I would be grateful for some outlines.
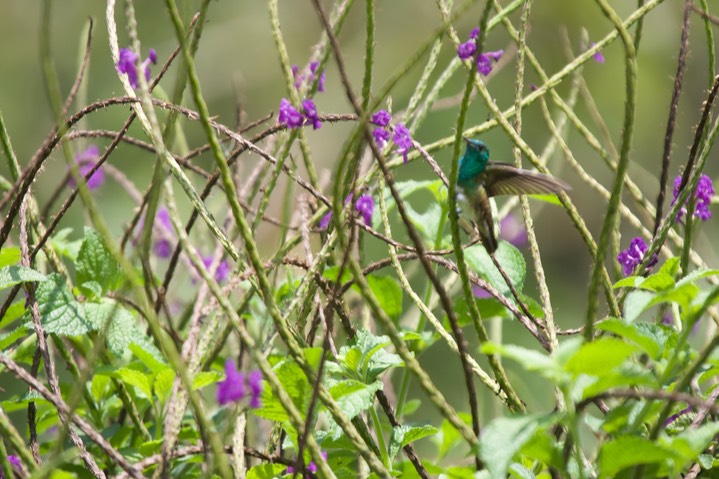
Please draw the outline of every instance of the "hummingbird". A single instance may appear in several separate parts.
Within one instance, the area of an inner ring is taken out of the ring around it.
[[[560,180],[547,175],[522,169],[508,163],[489,162],[489,150],[485,143],[476,139],[470,139],[465,137],[466,149],[459,161],[459,168],[457,184],[475,215],[477,228],[483,243],[488,252],[492,254],[496,251],[498,243],[494,233],[494,222],[489,197],[501,195],[554,194],[571,189],[569,185]],[[469,233],[466,222],[462,227]]]

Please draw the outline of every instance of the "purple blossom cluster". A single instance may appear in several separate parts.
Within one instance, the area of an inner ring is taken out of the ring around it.
[[[601,50],[599,50],[593,54],[593,60],[597,63],[602,64],[605,62],[605,58],[602,53]],[[592,42],[590,47],[593,47],[597,44],[594,42]]]
[[[83,176],[87,176],[92,169],[96,164],[100,157],[99,147],[90,144],[87,149],[75,156],[75,160],[78,164],[79,173]],[[103,170],[100,168],[94,172],[87,181],[87,187],[91,190],[96,190],[104,184],[105,180],[105,175]],[[68,180],[68,185],[72,188],[76,187],[77,184],[74,177],[70,176]]]
[[[493,64],[497,62],[502,56],[505,50],[500,50],[481,53],[476,56],[476,66],[479,73],[484,76],[488,76],[491,72],[493,68]],[[460,44],[457,49],[457,54],[460,59],[465,60],[475,57],[477,50],[477,40],[480,31],[478,27],[475,27],[470,33],[468,40],[465,42]]]
[[[374,201],[371,195],[368,194],[364,194],[359,197],[355,203],[355,208],[362,217],[367,226],[372,226],[372,217],[374,209]],[[332,218],[332,211],[330,211],[324,216],[323,216],[318,225],[319,229],[323,230],[327,228]],[[351,193],[345,200],[345,205],[351,202],[354,196]]]
[[[226,378],[218,384],[216,396],[217,400],[220,405],[225,405],[231,402],[241,402],[249,393],[249,407],[258,409],[261,405],[262,381],[262,373],[258,370],[252,371],[246,375],[238,371],[234,360],[228,359],[225,363],[225,370]]]
[[[695,201],[696,208],[692,216],[699,217],[702,221],[706,221],[711,218],[712,214],[709,208],[713,196],[715,192],[711,178],[706,175],[702,175],[699,179],[695,193],[696,203]],[[674,198],[671,204],[674,205],[679,194],[679,189],[681,185],[682,175],[678,175],[675,179],[674,184]],[[675,221],[680,222],[687,212],[686,205],[680,209]]]
[[[623,273],[626,276],[631,275],[636,267],[641,263],[647,250],[647,245],[641,237],[636,237],[632,239],[628,248],[620,252],[617,257],[617,261],[622,265]],[[647,266],[650,267],[654,266],[658,260],[656,253]]]
[[[316,474],[318,469],[317,464],[312,460],[306,467],[306,471],[309,473]],[[296,469],[292,466],[288,466],[284,473],[285,474],[294,474]],[[327,452],[322,450],[321,455],[326,462],[327,458]],[[307,478],[308,477],[313,477],[306,473],[303,477]]]
[[[18,471],[22,471],[22,464],[18,456],[12,455],[8,455],[7,458],[8,461],[14,469]],[[0,479],[5,479],[4,473],[3,473],[1,469],[0,470]]]
[[[299,90],[304,87],[308,87],[312,85],[317,78],[317,92],[325,92],[326,72],[322,71],[317,77],[317,71],[319,66],[319,62],[313,60],[303,72],[300,72],[298,65],[292,65],[292,70],[295,81],[294,86]]]
[[[298,128],[306,124],[312,125],[315,130],[321,128],[322,123],[319,117],[315,103],[312,98],[305,98],[301,103],[301,108],[298,109],[293,106],[290,100],[282,98],[280,103],[278,119],[279,123],[290,129]],[[295,88],[299,91],[304,87],[308,87],[317,81],[317,88],[318,92],[324,92],[325,88],[326,73],[323,71],[318,74],[319,62],[311,62],[308,67],[301,72],[297,65],[292,65],[292,70],[295,82],[294,83]]]
[[[376,143],[380,148],[384,148],[391,137],[397,148],[395,151],[396,154],[402,154],[405,165],[408,161],[408,154],[413,146],[413,141],[410,132],[403,123],[396,123],[391,134],[389,127],[391,120],[391,114],[385,110],[381,110],[372,115],[370,122],[376,126],[372,133]]]
[[[130,48],[122,48],[119,53],[119,58],[116,67],[119,72],[127,75],[130,85],[135,89],[139,87],[138,67],[138,63],[140,59],[139,55],[131,50]],[[151,74],[149,64],[157,64],[157,54],[155,50],[151,48],[148,54],[148,58],[139,65],[139,67],[143,68],[146,81],[150,82]]]

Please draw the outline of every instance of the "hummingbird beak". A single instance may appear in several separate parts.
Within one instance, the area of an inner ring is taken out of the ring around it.
[[[462,137],[466,143],[469,143],[470,142],[470,138],[467,138],[469,137],[463,135]]]

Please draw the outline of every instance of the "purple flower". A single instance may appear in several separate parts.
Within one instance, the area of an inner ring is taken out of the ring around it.
[[[493,61],[495,62],[500,59],[504,52],[503,50],[497,50],[484,53],[478,55],[476,60],[477,68],[480,74],[484,76],[488,76],[491,72],[493,67]]]
[[[380,148],[384,148],[387,144],[391,136],[390,131],[383,127],[378,127],[373,130],[372,134],[377,144]]]
[[[477,49],[477,46],[475,41],[471,39],[471,40],[460,44],[457,49],[457,54],[460,59],[465,60],[473,57]]]
[[[302,103],[303,112],[307,122],[313,125],[313,129],[317,130],[322,126],[321,122],[318,116],[317,110],[313,100],[309,99],[305,99]]]
[[[318,229],[322,230],[326,229],[330,222],[332,218],[332,212],[330,211],[324,215],[321,219],[318,225]]]
[[[365,194],[358,198],[355,204],[356,209],[362,216],[366,225],[371,227],[372,223],[372,217],[374,206],[374,201],[371,195]]]
[[[395,144],[398,148],[395,151],[396,154],[401,154],[404,159],[404,163],[407,164],[408,160],[408,154],[409,150],[413,147],[413,142],[408,129],[402,123],[398,123],[394,129],[393,140]]]
[[[306,468],[307,472],[314,474],[318,473],[317,472],[318,468],[315,462],[311,461]],[[284,472],[285,475],[290,474],[294,474],[296,469],[292,466],[288,466]],[[326,462],[328,456],[326,451],[321,451],[321,456],[324,460]],[[310,477],[309,475],[305,474],[303,477],[305,478]]]
[[[250,407],[255,408],[259,408],[261,405],[262,381],[262,373],[258,370],[250,372],[247,378],[247,384],[250,390],[251,395],[250,402]]]
[[[172,255],[173,247],[170,241],[166,239],[162,238],[156,241],[154,245],[154,251],[156,255],[160,258],[168,258]]]
[[[119,58],[116,67],[119,72],[128,75],[128,80],[132,88],[139,88],[139,83],[137,65],[139,59],[139,55],[135,53],[129,48],[122,48],[119,53]],[[148,58],[142,65],[144,71],[145,79],[149,82],[151,75],[149,63],[157,64],[157,52],[153,49],[150,48]]]
[[[86,150],[76,155],[75,160],[78,164],[80,174],[84,177],[92,170],[100,156],[98,147],[94,145],[90,145]],[[87,185],[90,190],[95,190],[104,184],[105,180],[104,171],[100,167],[87,181]],[[74,188],[77,185],[74,177],[70,176],[68,180],[69,186]]]
[[[492,296],[487,290],[482,287],[478,285],[472,285],[472,292],[474,297],[479,299],[483,299],[492,298]]]
[[[634,270],[641,262],[647,249],[647,246],[641,237],[636,237],[632,239],[628,248],[620,252],[617,257],[617,261],[623,266],[623,274],[627,276],[631,275]],[[656,255],[654,256],[648,265],[648,267],[652,267],[657,263],[658,259]]]
[[[664,421],[663,426],[667,427],[683,415],[688,413],[692,411],[693,407],[689,406],[684,409],[675,414],[674,414],[670,416]]]
[[[528,240],[527,236],[527,232],[522,221],[519,220],[515,215],[510,213],[500,222],[500,236],[511,244],[517,247],[521,247],[527,244]]]
[[[169,212],[166,207],[163,206],[157,209],[156,219],[167,229],[172,230],[173,226],[170,217]]]
[[[366,225],[371,226],[372,224],[372,216],[374,208],[374,201],[371,195],[365,194],[360,196],[355,203],[355,208],[361,215]],[[326,229],[332,218],[332,210],[323,216],[318,225],[318,229],[322,230]],[[352,201],[353,197],[351,193],[345,200],[345,205]]]
[[[371,119],[371,123],[380,127],[387,127],[391,120],[391,114],[386,110],[382,109],[372,115]]]
[[[715,192],[711,178],[703,174],[698,181],[695,193],[696,203],[696,208],[693,215],[700,218],[703,222],[711,218],[712,214],[709,208],[713,196]],[[674,184],[674,198],[671,204],[674,205],[679,193],[679,188],[681,185],[682,175],[678,175],[675,179]],[[677,215],[676,222],[682,221],[683,215],[687,212],[686,207],[682,207]]]
[[[234,360],[228,358],[225,364],[225,372],[226,376],[225,380],[218,383],[217,394],[217,400],[220,405],[224,405],[230,402],[237,402],[243,399],[245,395],[245,386],[244,375],[237,370]]]
[[[22,464],[18,456],[12,455],[8,455],[7,458],[12,467],[18,471],[22,471]],[[0,479],[4,479],[5,477],[1,469],[0,471]]]
[[[219,283],[224,282],[230,272],[230,268],[229,264],[226,260],[222,260],[218,266],[215,275],[215,280]],[[209,269],[213,262],[214,258],[211,256],[207,256],[202,258],[203,263],[206,269]]]
[[[122,48],[119,53],[119,58],[116,67],[119,72],[127,75],[129,83],[133,88],[137,88],[139,84],[137,73],[137,68],[136,64],[139,56],[133,52],[130,48]]]
[[[318,85],[317,90],[320,92],[324,92],[325,89],[326,73],[325,71],[322,71],[319,76]],[[310,63],[309,67],[311,74],[310,81],[314,81],[315,76],[320,62],[315,61]]]
[[[292,105],[289,100],[283,98],[281,101],[279,111],[279,115],[278,119],[280,123],[285,125],[289,128],[297,128],[301,126],[303,122],[303,118],[301,113],[296,109]]]
[[[294,86],[298,89],[302,88],[305,84],[309,85],[317,79],[317,91],[324,92],[325,88],[326,75],[325,71],[320,72],[319,77],[317,73],[319,66],[319,62],[314,61],[309,64],[308,68],[305,68],[301,74],[298,65],[292,65],[292,71],[294,79]]]
[[[596,63],[604,64],[605,60],[605,59],[600,49],[597,52],[593,54],[593,58]],[[591,42],[591,47],[593,47],[597,44],[595,42]]]

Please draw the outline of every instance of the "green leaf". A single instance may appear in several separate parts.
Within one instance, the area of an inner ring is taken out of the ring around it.
[[[99,374],[94,374],[91,383],[90,391],[95,401],[101,401],[105,396],[107,388],[110,383],[110,379],[108,376]]]
[[[598,460],[600,478],[607,478],[614,477],[621,471],[629,467],[645,464],[660,463],[672,455],[671,450],[657,445],[649,439],[633,436],[623,436],[603,444],[600,450]]]
[[[85,236],[77,258],[77,270],[76,283],[82,286],[88,282],[93,281],[100,285],[102,291],[102,295],[115,289],[118,285],[120,278],[120,268],[115,258],[103,241],[100,235],[90,228],[85,228]]]
[[[493,419],[484,429],[479,440],[479,455],[493,478],[502,478],[506,477],[507,470],[513,458],[534,435],[540,426],[541,422],[546,416],[540,415],[529,415],[514,417],[501,417]]]
[[[399,318],[402,312],[402,300],[403,294],[400,286],[395,279],[389,276],[377,276],[371,275],[367,277],[368,285],[379,302],[380,305],[390,318],[396,320]]]
[[[273,479],[279,476],[283,471],[287,469],[287,466],[282,464],[273,464],[262,464],[251,467],[247,472],[246,479]]]
[[[158,398],[163,402],[168,399],[173,386],[174,380],[176,376],[173,370],[169,368],[166,368],[157,373],[154,378],[153,388]]]
[[[415,427],[406,425],[401,425],[403,426],[394,427],[390,438],[389,453],[390,458],[392,461],[395,457],[404,446],[418,440],[438,433],[438,429],[431,425],[427,425]]]
[[[556,194],[535,194],[531,195],[527,195],[528,198],[534,199],[558,206],[562,206],[561,202]]]
[[[156,355],[151,352],[144,349],[138,343],[131,343],[128,347],[131,352],[152,372],[156,374],[165,370],[170,369],[167,364],[159,354],[159,351],[154,351],[159,355]]]
[[[217,371],[202,371],[197,373],[193,379],[192,384],[193,390],[197,390],[218,382],[224,378],[224,374]]]
[[[0,249],[0,268],[4,268],[6,266],[15,264],[21,261],[21,252],[19,247],[12,246],[14,247],[4,247]]]
[[[402,182],[396,182],[395,187],[400,196],[403,200],[415,192],[425,189],[432,193],[439,203],[442,198],[446,199],[446,190],[441,180],[437,179],[438,180],[428,180],[420,181],[410,180]],[[395,200],[388,187],[383,192],[385,199],[386,208],[388,213],[396,206]],[[445,192],[442,193],[443,188]]]
[[[404,204],[406,211],[410,220],[428,244],[434,244],[439,234],[443,233],[439,229],[443,222],[444,211],[438,202],[430,204],[424,213],[420,213],[414,210],[409,203]],[[445,220],[444,224],[448,224]]]
[[[591,342],[583,344],[577,352],[569,358],[565,365],[565,370],[577,374],[587,374],[597,376],[605,375],[611,372],[625,361],[628,357],[637,352],[638,347],[615,338],[607,337],[603,337]]]
[[[711,422],[703,425],[696,429],[687,428],[679,434],[670,438],[664,445],[678,455],[684,460],[676,465],[677,469],[682,469],[685,465],[696,460],[701,453],[705,451],[716,434],[719,433],[719,422]]]
[[[637,322],[631,323],[615,318],[611,318],[597,324],[597,328],[603,331],[611,332],[633,342],[642,348],[651,358],[655,360],[659,358],[670,335],[666,329],[659,325],[643,322]]]
[[[306,376],[300,367],[291,358],[286,358],[278,363],[274,368],[275,373],[286,392],[290,397],[297,408],[301,411],[305,411],[309,405],[312,391],[312,386],[308,381]],[[261,407],[252,411],[257,416],[273,421],[282,422],[289,420],[289,416],[272,392],[271,388],[263,388],[261,402]]]
[[[0,334],[0,352],[5,350],[17,341],[24,338],[29,335],[31,330],[24,325],[20,325],[12,331],[6,334]]]
[[[28,267],[17,265],[12,265],[10,266],[6,266],[0,269],[0,290],[8,288],[24,282],[41,282],[47,280],[46,276]]]
[[[82,242],[81,240],[67,240],[68,236],[72,233],[73,229],[71,228],[64,228],[53,235],[49,240],[49,244],[59,255],[64,256],[70,259],[74,262],[76,261]]]
[[[632,291],[626,296],[624,308],[624,317],[629,322],[634,322],[651,304],[657,295],[656,293],[638,290],[636,291]]]
[[[352,419],[364,411],[370,408],[373,403],[375,392],[382,389],[383,385],[380,381],[368,385],[358,381],[348,379],[340,382],[331,387],[329,391],[331,395],[337,402],[342,412],[350,419]]]
[[[680,257],[673,257],[668,259],[663,263],[658,272],[674,277],[676,276],[679,271],[680,261]]]
[[[358,380],[368,384],[374,383],[380,375],[390,367],[398,367],[404,364],[401,358],[397,355],[384,350],[384,348],[392,343],[387,336],[375,336],[366,329],[360,329],[350,345],[341,347],[338,356],[338,361],[346,377]]]
[[[669,289],[675,286],[674,278],[666,273],[658,272],[647,277],[642,281],[637,283],[637,287],[646,290],[657,292]]]
[[[556,359],[541,352],[515,345],[504,345],[488,342],[481,347],[482,352],[489,354],[496,354],[513,359],[522,365],[528,371],[538,371],[543,376],[550,379],[561,380],[567,376]]]
[[[484,247],[480,245],[475,245],[465,250],[465,257],[470,268],[488,282],[505,296],[512,298],[511,292],[504,279],[492,260]],[[501,266],[518,292],[522,291],[526,270],[526,264],[521,252],[515,247],[506,241],[500,241],[494,257]]]
[[[36,292],[36,298],[38,303],[42,325],[46,333],[64,336],[76,336],[85,334],[93,329],[92,324],[85,317],[83,305],[76,301],[73,295],[66,286],[64,278],[56,273],[47,276],[47,280],[39,283]],[[28,311],[25,315],[30,320]]]
[[[120,368],[113,373],[113,376],[120,380],[124,383],[138,388],[148,399],[152,399],[152,378],[150,374],[146,374],[138,370],[127,368]]]

